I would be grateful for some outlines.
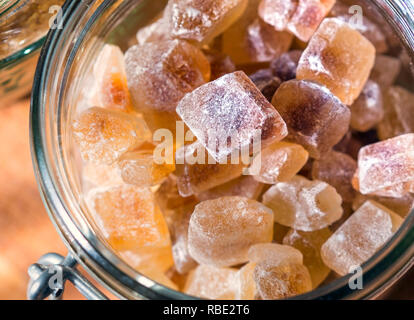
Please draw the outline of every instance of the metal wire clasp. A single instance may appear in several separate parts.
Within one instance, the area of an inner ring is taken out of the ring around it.
[[[30,300],[42,300],[50,297],[50,299],[55,300],[61,299],[64,291],[66,280],[70,281],[79,291],[85,298],[92,300],[107,300],[108,298],[103,294],[91,283],[84,277],[79,272],[76,268],[77,262],[72,255],[68,254],[66,258],[56,253],[49,253],[42,256],[37,263],[32,264],[28,269],[28,273],[31,279],[28,286],[27,293],[27,298]]]

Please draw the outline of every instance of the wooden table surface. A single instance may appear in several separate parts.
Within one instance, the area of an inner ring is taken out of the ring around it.
[[[47,252],[55,252],[65,255],[66,250],[48,217],[39,195],[32,168],[29,145],[29,100],[23,100],[10,107],[0,109],[0,299],[25,299],[27,282],[28,282],[27,269],[30,264],[34,262],[43,254]],[[414,269],[392,289],[388,298],[397,299],[414,299]],[[81,295],[69,285],[64,297],[64,299],[81,299]]]

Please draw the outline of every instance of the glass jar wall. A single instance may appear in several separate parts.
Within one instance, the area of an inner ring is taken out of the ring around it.
[[[72,253],[91,275],[119,296],[126,298],[166,298],[177,299],[188,298],[184,294],[171,290],[141,275],[122,261],[109,247],[90,215],[82,199],[82,188],[78,163],[79,159],[71,139],[70,128],[76,105],[76,99],[81,93],[94,59],[104,43],[113,43],[119,45],[124,51],[134,40],[136,31],[147,24],[158,15],[165,3],[161,1],[135,1],[95,1],[69,2],[65,4],[63,15],[63,29],[49,34],[37,68],[33,90],[31,119],[32,149],[36,174],[46,207],[62,238]],[[364,278],[364,290],[351,290],[348,284],[349,276],[342,277],[298,298],[309,299],[354,299],[375,298],[396,281],[413,264],[414,252],[414,214],[411,213],[393,238],[363,266]],[[407,56],[409,65],[414,52],[414,8],[412,4],[404,1],[364,1],[368,9],[381,16],[389,23]]]

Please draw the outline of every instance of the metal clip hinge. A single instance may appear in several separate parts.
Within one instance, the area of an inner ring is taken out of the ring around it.
[[[92,283],[79,273],[80,272],[76,269],[77,261],[69,253],[66,258],[56,253],[49,253],[42,256],[37,263],[32,264],[28,269],[28,273],[31,279],[28,286],[27,293],[27,298],[30,300],[42,300],[48,298],[55,300],[61,299],[64,291],[66,281],[70,281],[84,297],[90,300],[107,300],[108,298],[97,289]]]

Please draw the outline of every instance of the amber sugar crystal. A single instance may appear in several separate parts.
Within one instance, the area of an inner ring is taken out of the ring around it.
[[[309,272],[303,264],[303,256],[301,252],[293,247],[286,245],[282,245],[271,243],[266,244],[258,244],[251,247],[248,253],[250,263],[243,269],[239,271],[244,278],[240,284],[239,294],[243,294],[251,299],[253,290],[255,299],[278,299],[285,298],[307,292],[312,289],[312,284]]]
[[[309,40],[323,19],[328,13],[335,3],[335,0],[263,0],[259,6],[259,16],[267,23],[273,26],[277,31],[288,30],[301,40],[305,42],[309,41]]]
[[[124,260],[131,266],[135,269],[141,272],[152,268],[158,271],[163,273],[172,267],[174,263],[172,253],[172,249],[171,244],[167,245],[168,246],[158,248],[156,247],[140,247],[126,251],[120,251],[119,253],[120,257]]]
[[[269,243],[267,244],[260,244],[252,246],[248,254],[250,262],[241,268],[237,273],[238,283],[236,298],[249,300],[256,299],[278,299],[285,298],[310,291],[312,288],[311,278],[307,269],[302,263],[303,259],[301,252],[291,246],[274,244]]]
[[[228,182],[231,180],[241,176],[246,165],[241,160],[236,164],[221,164],[210,158],[209,153],[198,141],[190,145],[182,147],[176,152],[176,169],[175,174],[177,178],[177,185],[180,195],[185,197],[200,193]]]
[[[273,242],[274,243],[282,244],[284,236],[289,232],[291,228],[280,224],[276,222],[274,223]]]
[[[232,73],[232,72],[236,71],[236,66],[231,57],[219,51],[214,50],[210,49],[211,50],[202,50],[208,60],[210,64],[211,70],[211,80],[215,80],[223,76],[228,73]]]
[[[174,209],[172,215],[172,221],[171,225],[170,230],[172,241],[172,253],[174,261],[175,268],[178,273],[182,274],[186,274],[197,266],[197,264],[194,260],[189,253],[188,248],[188,228],[190,219],[195,207],[195,203],[191,203]]]
[[[296,37],[305,42],[309,41],[312,36],[324,18],[328,13],[335,3],[336,0],[299,0],[295,11],[293,15],[287,25],[287,29],[295,35]]]
[[[273,234],[273,214],[271,210],[260,203],[256,201],[241,197],[225,197],[202,202],[197,205],[191,217],[188,232],[188,243],[190,255],[199,263],[222,267],[231,266],[247,262],[247,253],[251,245],[259,243],[271,242]]]
[[[326,227],[341,218],[343,211],[341,206],[342,200],[340,196],[333,187],[326,183],[318,180],[312,181],[300,176],[296,176],[288,182],[281,182],[271,187],[263,196],[263,203],[274,211],[275,222],[302,231],[315,231]]]
[[[355,191],[352,186],[352,179],[357,168],[357,162],[348,155],[340,152],[333,151],[330,152],[320,159],[314,161],[312,169],[312,175],[313,179],[324,181],[334,187],[341,196],[344,201],[352,201],[355,196]]]
[[[350,121],[350,113],[349,108],[344,105],[326,88],[314,82],[299,80],[291,80],[283,83],[276,92],[272,100],[272,103],[280,114],[288,126],[289,136],[304,147],[309,153],[312,158],[318,158],[322,155],[330,150],[333,146],[339,142],[348,130]]]
[[[138,30],[136,37],[139,45],[150,42],[158,42],[162,41],[171,40],[169,33],[169,20],[165,10],[161,15],[156,18],[156,19],[146,26]]]
[[[402,218],[396,214],[379,204],[372,201],[368,201],[363,205],[322,245],[321,253],[324,263],[340,275],[345,275],[353,271],[352,268],[359,266],[370,258],[376,251],[382,247],[398,228],[402,222]]]
[[[272,184],[279,182],[289,181],[292,178],[301,170],[308,160],[308,153],[301,145],[288,142],[281,141],[273,144],[261,150],[261,151],[253,160],[253,162],[249,169],[250,173],[254,175],[254,179],[263,183]]]
[[[358,131],[365,132],[373,128],[382,120],[384,116],[383,97],[382,93],[381,88],[378,84],[371,80],[368,80],[363,90],[360,95],[350,107],[351,111],[351,122],[350,124],[352,128]]]
[[[297,78],[303,80],[312,80],[324,85],[346,105],[351,105],[360,94],[369,76],[375,60],[375,48],[370,42],[357,31],[351,28],[350,25],[336,18],[329,18],[324,20],[310,41],[308,46],[305,50],[301,57],[297,71]]]
[[[247,0],[223,0],[219,1],[213,0],[207,0],[203,1],[197,0],[170,0],[166,10],[169,15],[170,37],[182,39],[198,43],[209,43],[213,38],[221,33],[233,24],[243,13],[247,6]]]
[[[236,277],[237,269],[227,268],[221,268],[205,265],[200,265],[189,274],[183,291],[187,294],[207,299],[216,299],[231,300],[235,299],[236,285]]]
[[[124,184],[121,176],[121,171],[116,163],[111,165],[102,164],[98,164],[91,162],[85,162],[82,167],[82,177],[83,181],[84,191],[88,189],[88,187],[100,187]]]
[[[187,273],[194,268],[197,264],[188,253],[188,228],[189,220],[196,204],[197,204],[197,200],[192,196],[184,198],[179,195],[176,183],[176,179],[174,175],[170,175],[161,185],[155,193],[156,204],[161,208],[170,232],[172,243],[172,255],[174,262],[175,273],[182,275]]]
[[[275,264],[287,262],[291,262],[299,264],[303,264],[303,254],[297,249],[289,245],[284,245],[272,243],[263,243],[251,246],[248,252],[248,257],[250,262],[258,263],[265,260],[271,260]]]
[[[136,150],[126,153],[119,159],[118,164],[120,168],[122,178],[126,183],[133,184],[143,187],[153,186],[162,183],[167,176],[175,170],[174,158],[173,155],[170,157],[172,161],[170,163],[169,159],[158,157],[154,150],[155,150],[156,146],[149,144],[144,147],[141,147]],[[171,147],[171,154],[173,151]]]
[[[264,187],[263,184],[255,180],[253,176],[242,176],[201,193],[197,194],[197,198],[201,201],[210,200],[226,196],[239,196],[251,199],[253,200],[257,200],[261,193]]]
[[[141,115],[137,114],[128,114],[118,111],[96,107],[92,107],[82,112],[73,120],[72,129],[74,139],[77,143],[83,160],[97,163],[110,164],[116,161],[122,154],[135,148],[144,142],[151,139],[151,134],[146,124]]]
[[[404,88],[397,86],[392,86],[385,91],[384,96],[384,109],[385,113],[383,119],[378,126],[378,134],[381,140],[385,140],[402,134],[414,132],[414,94]]]
[[[175,108],[177,104],[185,94],[210,80],[210,64],[200,49],[184,41],[178,40],[170,40],[168,41],[147,43],[130,47],[125,55],[126,71],[128,81],[128,85],[135,105],[138,110],[143,113],[152,131],[161,128],[167,128],[174,132],[177,118],[175,112]]]
[[[313,288],[318,287],[327,277],[331,270],[323,263],[320,252],[321,247],[332,234],[328,227],[320,230],[309,232],[298,231],[293,229],[290,230],[283,239],[283,244],[291,246],[299,250],[303,255],[303,263],[307,268],[312,279]]]
[[[368,17],[365,13],[362,20],[359,19],[358,12],[359,14],[358,8],[352,8],[352,6],[358,2],[356,2],[349,5],[344,4],[337,0],[330,13],[330,15],[350,24],[350,26],[358,31],[365,37],[373,44],[375,48],[377,53],[382,53],[387,52],[389,48],[387,42],[386,36],[381,27],[382,27]]]
[[[401,70],[402,65],[401,61],[397,58],[385,55],[377,55],[376,57],[374,66],[371,73],[370,78],[377,83],[384,89],[387,89],[395,83],[396,79],[399,74]]]
[[[164,218],[159,209],[154,202],[154,197],[152,193],[149,189],[128,185],[121,185],[102,189],[98,188],[90,191],[86,198],[86,202],[102,231],[109,244],[116,250],[123,251],[136,249],[140,247],[155,247],[159,248],[164,247],[170,244],[170,239],[168,229]]]
[[[253,276],[256,284],[258,294],[262,300],[267,300],[282,299],[302,294],[312,290],[312,284],[309,272],[305,266],[301,264],[291,263],[284,263],[275,265],[270,262],[265,260],[256,265]]]
[[[166,273],[161,272],[156,269],[152,268],[149,268],[141,270],[138,271],[150,279],[170,289],[178,291],[178,287],[166,274]]]
[[[99,105],[103,107],[116,109],[123,111],[131,111],[133,107],[127,83],[124,56],[120,48],[114,45],[105,44],[98,56],[94,66],[94,70],[93,70],[97,88],[97,97]]]
[[[285,29],[291,18],[295,12],[298,2],[297,0],[264,0],[260,2],[258,9],[259,16],[267,23],[273,26],[277,30],[281,31]]]
[[[256,284],[253,278],[253,274],[257,263],[248,263],[239,269],[236,275],[237,286],[236,290],[236,294],[235,298],[238,300],[253,300],[256,298],[257,294]]]
[[[255,19],[247,28],[247,48],[251,62],[268,62],[280,56],[289,50],[293,40],[293,35],[284,31],[277,31],[270,25],[260,19]]]
[[[407,134],[366,146],[360,150],[358,158],[358,170],[355,175],[354,186],[363,194],[367,194],[383,196],[399,197],[410,192],[414,178],[414,134]]]
[[[177,183],[177,178],[174,174],[170,174],[167,178],[161,185],[155,193],[155,198],[157,203],[166,216],[167,211],[182,207],[191,204],[196,201],[195,197],[190,196],[188,197],[182,197],[179,193]]]
[[[225,30],[222,36],[222,46],[223,52],[230,56],[235,63],[239,65],[244,64],[255,62],[256,57],[253,53],[250,47],[250,43],[249,39],[248,28],[258,17],[257,10],[260,0],[248,0],[248,3],[246,9],[241,17],[235,23]]]
[[[352,203],[353,210],[359,209],[365,202],[369,200],[373,200],[381,204],[399,215],[404,218],[414,209],[414,195],[410,194],[407,194],[401,197],[392,197],[370,196],[366,196],[358,194]]]

